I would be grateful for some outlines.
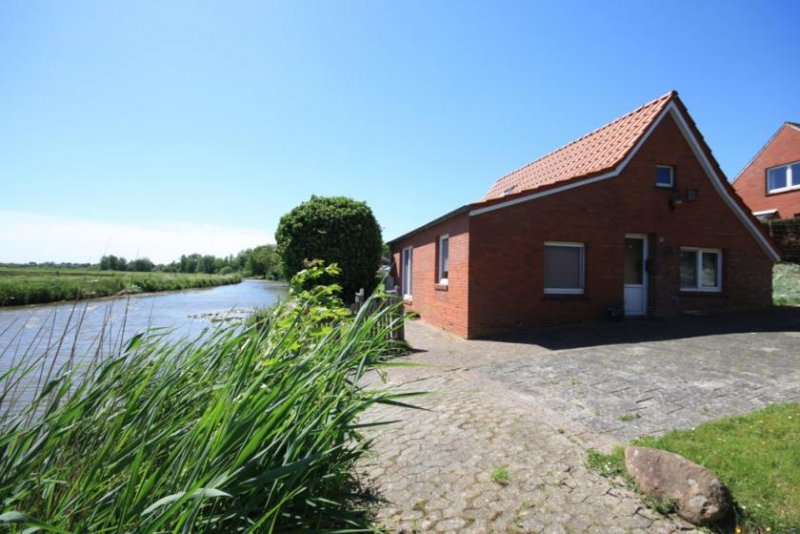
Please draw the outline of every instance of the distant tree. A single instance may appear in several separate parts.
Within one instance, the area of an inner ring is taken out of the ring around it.
[[[382,248],[381,230],[368,204],[344,197],[322,197],[312,196],[310,200],[299,205],[281,218],[276,234],[278,250],[282,260],[285,276],[291,277],[302,269],[306,260],[318,259],[329,263],[337,263],[342,271],[338,282],[342,287],[342,298],[350,303],[360,288],[371,291],[377,283],[376,272],[380,264]]]
[[[268,244],[249,250],[246,261],[244,270],[253,276],[275,279],[280,277],[281,271],[281,259],[278,253],[275,245]]]
[[[139,258],[130,262],[128,266],[128,270],[132,271],[141,272],[150,272],[154,269],[154,265],[152,261],[148,258],[144,257],[145,258]]]
[[[114,255],[106,255],[101,257],[99,264],[100,270],[123,271],[127,269],[127,262],[124,257],[118,257]]]

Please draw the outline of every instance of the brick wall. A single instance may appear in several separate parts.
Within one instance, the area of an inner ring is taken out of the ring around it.
[[[777,165],[800,161],[800,130],[790,125],[784,125],[763,150],[745,169],[733,184],[736,191],[752,211],[761,211],[774,209],[778,210],[777,218],[786,219],[791,218],[800,213],[800,190],[796,190],[773,194],[767,194],[766,183],[766,170]]]
[[[469,262],[469,213],[463,213],[432,227],[417,233],[407,239],[392,243],[393,263],[393,274],[399,285],[402,280],[402,249],[409,246],[413,246],[412,287],[412,298],[405,303],[407,310],[416,312],[425,321],[466,337],[468,333],[468,296],[467,291],[470,267]],[[449,234],[449,272],[447,285],[437,284],[437,251],[439,235]]]
[[[771,298],[771,263],[749,232],[719,196],[671,117],[666,117],[620,176],[473,217],[470,221],[470,263],[468,336],[473,337],[501,331],[604,318],[607,307],[623,301],[624,238],[626,233],[647,234],[651,256],[648,299],[648,312],[655,316],[675,315],[682,312],[761,307],[769,305]],[[585,243],[585,294],[581,296],[551,296],[543,293],[543,249],[545,241],[568,241]],[[680,247],[720,248],[723,254],[723,291],[717,294],[680,292],[679,272]],[[676,189],[655,188],[655,165],[675,166]],[[697,199],[692,202],[686,200],[687,189],[697,190]]]

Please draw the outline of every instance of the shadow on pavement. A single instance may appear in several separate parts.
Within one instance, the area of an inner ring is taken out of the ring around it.
[[[757,332],[800,332],[800,307],[773,307],[759,311],[733,312],[699,316],[686,316],[657,319],[647,319],[631,318],[620,322],[606,321],[587,322],[574,325],[522,331],[484,338],[493,341],[539,345],[551,350],[560,350],[614,344],[637,343],[726,334]],[[796,342],[800,347],[800,337]]]

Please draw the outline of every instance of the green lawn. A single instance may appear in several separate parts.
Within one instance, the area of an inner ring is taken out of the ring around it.
[[[713,471],[728,485],[737,504],[737,523],[749,531],[784,532],[800,529],[800,403],[791,403],[771,406],[744,416],[726,418],[701,425],[694,429],[673,432],[662,437],[647,437],[636,440],[633,444],[667,450],[679,454]],[[591,450],[586,464],[605,475],[616,475],[624,472],[621,448],[608,456]]]

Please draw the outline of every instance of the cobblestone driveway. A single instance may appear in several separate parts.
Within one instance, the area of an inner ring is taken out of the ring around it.
[[[407,325],[407,338],[419,352],[404,359],[424,366],[392,369],[388,383],[400,389],[432,392],[411,401],[426,410],[410,410],[380,405],[370,412],[368,420],[401,420],[372,431],[375,452],[360,468],[382,499],[377,518],[390,531],[497,532],[673,532],[692,529],[678,518],[664,518],[646,509],[636,495],[587,469],[583,463],[587,448],[606,449],[640,435],[687,427],[719,416],[750,411],[771,402],[800,399],[800,309],[764,317],[750,315],[634,322],[555,330],[534,338],[505,341],[465,341],[415,321]],[[508,473],[508,482],[502,485],[492,474],[501,469]]]

